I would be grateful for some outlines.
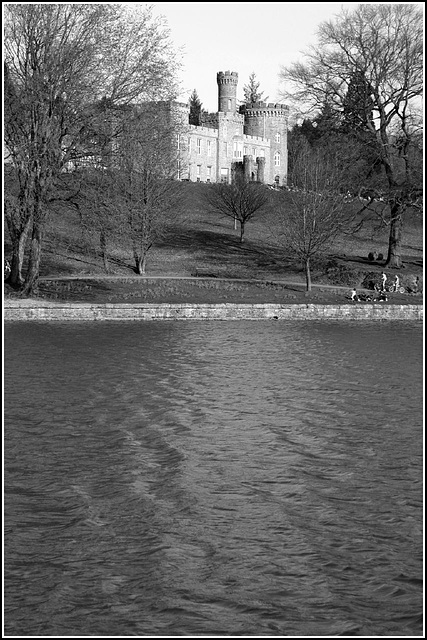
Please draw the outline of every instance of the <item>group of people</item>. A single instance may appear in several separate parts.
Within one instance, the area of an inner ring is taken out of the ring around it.
[[[388,299],[385,291],[380,291],[376,297],[372,296],[368,294],[358,294],[355,288],[353,288],[350,295],[350,299],[354,302],[386,302]]]
[[[394,277],[393,283],[389,289],[389,291],[399,291],[400,287],[400,279],[397,273]],[[381,291],[386,291],[387,285],[386,286],[387,278],[387,274],[383,271],[381,275]]]
[[[389,291],[398,292],[400,288],[400,279],[398,275],[396,274],[394,278],[393,284],[388,288]],[[387,290],[387,276],[385,272],[382,272],[381,276],[382,280],[381,285],[381,291],[384,291],[383,292]]]
[[[389,288],[387,285],[387,276],[385,272],[382,272],[381,277],[381,284],[375,286],[375,291],[379,294],[375,297],[363,294],[358,295],[355,288],[352,289],[350,296],[350,298],[353,302],[366,301],[382,302],[387,301],[386,291],[397,292],[400,290],[400,278],[396,273],[393,283]]]

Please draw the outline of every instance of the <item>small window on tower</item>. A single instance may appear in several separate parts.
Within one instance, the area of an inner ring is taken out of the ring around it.
[[[275,139],[276,143],[280,143],[281,142],[281,138],[280,133],[276,133]]]
[[[228,111],[231,111],[232,102],[230,98],[228,100]]]

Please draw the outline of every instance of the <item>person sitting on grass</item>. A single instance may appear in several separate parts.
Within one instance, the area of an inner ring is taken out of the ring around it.
[[[357,302],[360,301],[359,296],[358,298],[357,292],[355,288],[353,288],[351,292],[351,294],[350,298],[353,302]]]
[[[377,302],[387,302],[388,300],[388,299],[385,292],[380,292],[378,296],[374,301]]]

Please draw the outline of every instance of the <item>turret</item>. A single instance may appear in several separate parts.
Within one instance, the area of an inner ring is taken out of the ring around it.
[[[238,79],[238,73],[236,72],[225,71],[225,72],[217,72],[218,96],[218,111],[226,113],[229,112],[236,113],[236,98]]]
[[[259,157],[256,159],[257,165],[257,181],[261,183],[265,183],[265,158],[263,157]]]
[[[240,113],[244,114],[245,121],[244,132],[247,135],[271,138],[278,132],[286,131],[289,109],[287,105],[281,104],[258,102],[260,103],[248,103],[240,107]]]
[[[249,103],[241,106],[239,110],[244,116],[244,134],[251,136],[255,136],[269,139],[270,143],[270,150],[269,169],[268,173],[265,177],[269,183],[278,182],[281,184],[286,184],[287,172],[287,130],[289,110],[287,105],[282,104],[258,102],[259,103]],[[259,175],[265,174],[265,167],[259,167]]]

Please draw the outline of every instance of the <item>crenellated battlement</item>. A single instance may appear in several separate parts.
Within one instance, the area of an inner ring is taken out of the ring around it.
[[[261,103],[248,103],[240,107],[240,112],[247,118],[271,117],[274,118],[280,117],[281,118],[287,118],[289,115],[289,108],[287,105],[274,103]]]
[[[266,103],[261,101],[261,102],[250,103],[246,103],[240,107],[246,110],[247,109],[280,109],[289,111],[289,109],[287,105],[279,103]]]
[[[244,134],[243,136],[243,140],[249,143],[254,142],[260,142],[269,146],[270,145],[270,141],[268,138],[260,136]]]
[[[237,86],[238,82],[238,73],[236,72],[224,71],[226,72],[218,72],[217,75],[217,83],[220,84],[230,84],[236,86]]]

